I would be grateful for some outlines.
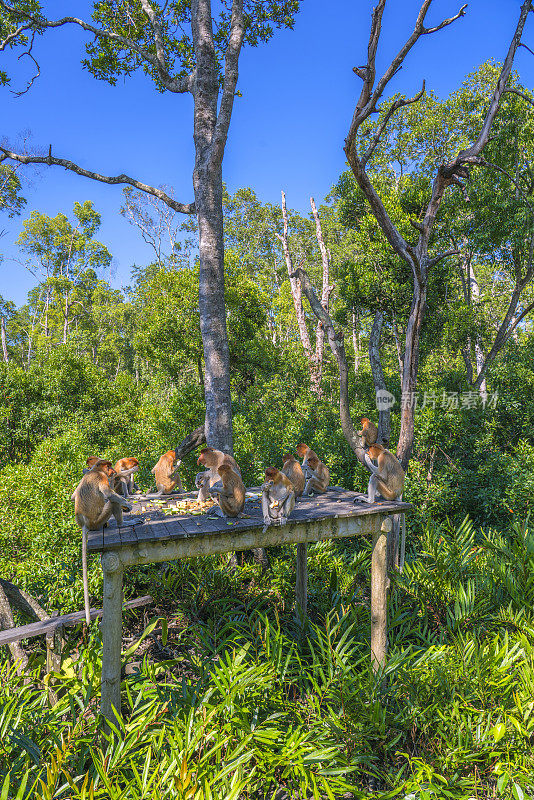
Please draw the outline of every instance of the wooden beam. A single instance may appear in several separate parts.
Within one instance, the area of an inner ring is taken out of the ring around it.
[[[141,541],[137,543],[117,545],[114,551],[118,554],[124,567],[149,563],[156,563],[176,559],[215,554],[233,551],[249,550],[257,546],[269,547],[281,544],[298,544],[315,542],[330,539],[350,538],[355,536],[372,535],[380,531],[380,527],[386,514],[376,513],[369,515],[346,517],[332,517],[317,521],[289,522],[283,526],[270,526],[264,534],[261,528],[239,530],[230,524],[225,532],[202,533],[199,529],[196,534],[156,541]]]
[[[69,627],[80,623],[85,620],[85,612],[81,611],[22,626],[0,632],[0,645],[7,645],[12,642],[18,642],[24,639],[31,638],[42,635],[47,635],[54,632],[55,629],[62,626]],[[147,605],[153,601],[152,596],[145,596],[125,602],[124,609],[131,609]],[[103,613],[103,609],[97,609],[93,608],[91,611],[91,620],[101,617]]]

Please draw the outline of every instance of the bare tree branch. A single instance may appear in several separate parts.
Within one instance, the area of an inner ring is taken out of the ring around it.
[[[331,317],[321,304],[317,296],[306,272],[300,266],[292,275],[299,279],[304,293],[307,298],[316,317],[322,322],[328,337],[329,344],[338,364],[340,387],[340,422],[346,440],[360,462],[366,467],[365,452],[361,445],[360,440],[351,417],[348,389],[348,367],[343,337],[336,332]]]
[[[143,183],[123,174],[116,176],[104,176],[99,173],[87,170],[69,160],[53,157],[50,150],[48,156],[33,156],[15,153],[0,145],[0,163],[8,159],[25,164],[43,164],[61,166],[79,175],[108,184],[128,184],[141,191],[159,198],[177,212],[187,214],[195,213],[194,203],[184,204],[177,202],[160,189]]]
[[[425,81],[423,81],[423,85],[421,91],[416,95],[410,99],[402,98],[398,98],[392,103],[379,127],[373,136],[370,144],[365,153],[360,160],[362,166],[364,169],[372,155],[379,141],[382,134],[391,118],[398,109],[418,102],[423,96],[425,92]]]
[[[288,232],[288,220],[285,191],[282,191],[282,203],[283,233],[281,234],[275,231],[276,236],[281,242],[289,278],[290,280],[290,287],[293,299],[299,332],[300,339],[311,370],[313,360],[312,351],[309,333],[302,304],[300,283],[293,270],[293,264],[291,254],[289,249]]]
[[[456,249],[452,249],[454,250],[449,250],[437,255],[437,256],[431,258],[428,262],[428,266],[431,267],[440,262],[440,261],[453,255],[459,255],[460,251]]]
[[[436,32],[449,25],[465,15],[465,10],[468,5],[467,3],[462,6],[457,14],[445,20],[437,26],[429,28],[424,28],[422,33],[426,35]]]
[[[534,51],[524,43],[520,42],[519,47],[524,47],[527,51],[533,55],[534,55]]]
[[[534,106],[534,99],[523,92],[520,91],[514,88],[507,88],[509,89],[505,89],[504,93],[512,93],[517,95],[521,97],[525,100],[532,106]]]
[[[532,214],[534,210],[527,196],[523,191],[514,177],[510,173],[500,166],[488,161],[481,157],[475,162],[479,165],[493,169],[505,175],[513,184]]]

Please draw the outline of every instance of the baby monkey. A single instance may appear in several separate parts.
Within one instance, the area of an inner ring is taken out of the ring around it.
[[[378,427],[366,417],[362,417],[361,422],[362,430],[358,431],[358,434],[361,438],[361,443],[362,447],[368,447],[376,443],[378,436]]]
[[[88,531],[98,530],[104,526],[113,514],[118,525],[122,525],[123,517],[123,509],[130,512],[132,507],[125,499],[113,491],[110,484],[115,479],[116,473],[109,461],[97,459],[91,469],[87,471],[75,490],[71,498],[74,502],[75,519],[82,532],[82,568],[86,624],[90,624],[90,612],[87,567],[87,535]]]
[[[263,533],[271,525],[285,525],[289,516],[293,510],[295,505],[295,491],[293,485],[287,476],[274,467],[268,467],[265,472],[265,481],[262,487],[262,510],[264,521]]]

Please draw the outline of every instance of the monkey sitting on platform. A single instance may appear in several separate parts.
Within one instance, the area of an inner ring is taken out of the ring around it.
[[[297,460],[291,453],[288,453],[283,456],[283,467],[281,471],[290,481],[293,485],[296,498],[300,497],[304,491],[306,480],[300,464]]]
[[[176,459],[174,450],[170,450],[163,454],[151,471],[155,476],[156,488],[158,495],[168,494],[177,487],[179,492],[183,492],[184,490],[181,480],[177,472],[181,462],[179,461],[175,464]]]
[[[233,457],[219,450],[209,447],[205,447],[201,451],[196,464],[208,467],[205,471],[197,474],[195,480],[195,484],[199,490],[197,498],[197,502],[205,502],[210,496],[210,487],[217,483],[220,479],[219,467],[223,465],[227,465],[241,477],[241,471],[237,463]]]
[[[97,458],[91,469],[87,471],[76,488],[71,498],[74,502],[74,509],[76,522],[82,531],[82,568],[84,595],[84,603],[86,622],[90,625],[90,613],[87,568],[87,531],[100,530],[113,514],[119,527],[123,519],[123,509],[130,512],[132,507],[124,498],[114,492],[111,487],[111,481],[115,478],[116,474],[110,462]]]
[[[402,496],[405,477],[404,470],[395,455],[381,445],[375,443],[369,449],[365,459],[367,466],[373,474],[369,480],[367,496],[367,502],[374,503],[377,491],[384,498],[388,500],[395,500]],[[371,459],[377,460],[378,467],[372,463]]]
[[[295,505],[295,491],[293,485],[287,476],[274,467],[268,467],[265,472],[265,481],[262,487],[262,510],[264,521],[264,533],[269,525],[285,525],[289,516],[293,510]]]
[[[209,494],[217,494],[219,503],[220,509],[225,516],[230,517],[236,517],[243,511],[246,495],[246,489],[240,474],[229,464],[223,463],[218,468],[218,472],[220,479],[209,487]]]

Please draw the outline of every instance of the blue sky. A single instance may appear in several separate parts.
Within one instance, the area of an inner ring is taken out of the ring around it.
[[[364,64],[372,4],[366,0],[304,0],[293,31],[277,31],[269,44],[242,52],[239,85],[243,96],[236,99],[223,168],[229,191],[252,185],[261,201],[280,202],[280,189],[285,189],[289,206],[308,214],[310,194],[320,203],[345,166],[343,144],[361,84],[351,67]],[[41,75],[27,94],[17,99],[7,88],[0,89],[0,137],[14,147],[30,131],[32,146],[47,150],[52,143],[54,154],[105,174],[125,173],[151,184],[173,185],[178,201],[193,201],[191,178],[193,164],[192,99],[185,95],[159,94],[140,72],[113,87],[95,79],[80,67],[86,35],[72,27],[50,31],[35,44],[34,52],[40,63]],[[14,259],[21,258],[14,244],[25,218],[35,209],[54,217],[59,211],[70,214],[75,201],[91,200],[103,218],[97,238],[108,246],[114,257],[113,287],[128,284],[132,264],[146,264],[152,255],[135,229],[119,216],[123,189],[93,182],[56,167],[26,171],[30,183],[24,188],[28,203],[22,217],[11,220],[0,218],[0,229],[7,232],[0,240],[0,295],[21,305],[35,279]],[[471,0],[465,17],[444,30],[420,39],[387,93],[401,91],[412,95],[422,82],[442,96],[456,89],[468,73],[490,57],[502,61],[518,18],[520,0]],[[418,0],[389,0],[384,17],[377,69],[387,65],[411,31],[420,4]],[[89,19],[91,3],[49,0],[45,5],[51,18],[70,13]],[[18,63],[14,55],[0,53],[0,65],[13,75],[12,89],[22,87],[31,66],[27,58]],[[461,0],[435,0],[427,21],[434,24],[458,11]],[[525,85],[534,86],[534,57],[521,47],[515,64]],[[534,49],[534,25],[530,18],[523,40]]]

